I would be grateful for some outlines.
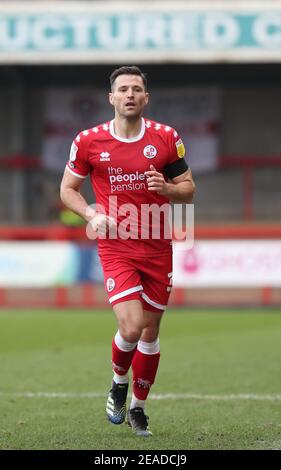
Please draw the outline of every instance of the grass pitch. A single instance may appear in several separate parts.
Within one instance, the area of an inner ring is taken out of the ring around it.
[[[126,425],[114,426],[106,420],[104,411],[107,392],[111,382],[111,339],[116,330],[113,313],[106,311],[85,312],[81,311],[36,311],[28,312],[12,311],[0,313],[0,417],[0,449],[135,449],[139,450],[178,449],[281,449],[281,375],[280,371],[281,351],[281,312],[259,311],[176,311],[168,310],[163,319],[160,338],[161,358],[156,385],[152,388],[146,411],[150,418],[150,427],[154,435],[147,439],[134,436]]]

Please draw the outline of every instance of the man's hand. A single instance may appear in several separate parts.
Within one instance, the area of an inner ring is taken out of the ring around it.
[[[168,183],[166,182],[164,177],[162,173],[157,172],[156,168],[152,165],[150,165],[150,171],[146,171],[145,174],[147,178],[147,180],[148,190],[157,192],[157,194],[164,196],[168,196]]]
[[[116,228],[117,227],[116,220],[111,217],[101,213],[95,213],[95,214],[91,219],[87,219],[89,220],[89,222],[87,226],[87,234],[88,238],[95,239],[99,236],[100,236],[105,239],[106,234],[109,233],[110,229]]]

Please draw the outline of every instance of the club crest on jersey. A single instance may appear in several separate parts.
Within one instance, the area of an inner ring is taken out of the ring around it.
[[[148,145],[144,148],[143,152],[144,156],[149,159],[150,159],[154,158],[157,154],[157,152],[156,148],[152,145]]]
[[[185,155],[185,148],[182,140],[180,139],[176,141],[177,154],[179,158],[183,158]]]
[[[107,281],[106,286],[107,284],[107,291],[110,292],[115,288],[115,282],[113,278],[108,278]]]

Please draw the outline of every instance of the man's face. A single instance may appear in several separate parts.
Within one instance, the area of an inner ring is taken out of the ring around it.
[[[115,109],[115,113],[120,116],[129,118],[132,117],[137,117],[142,115],[144,108],[148,102],[149,94],[145,90],[143,81],[141,77],[137,75],[119,75],[114,82],[112,91],[109,95],[109,102],[113,105]]]

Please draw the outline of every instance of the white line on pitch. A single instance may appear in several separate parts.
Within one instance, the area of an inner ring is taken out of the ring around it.
[[[249,393],[231,394],[227,395],[207,394],[181,393],[168,393],[166,394],[150,394],[149,397],[152,400],[195,400],[218,401],[252,400],[257,401],[281,401],[281,394],[266,394],[262,395]],[[102,398],[106,397],[106,393],[90,392],[0,392],[0,397],[29,398],[80,398]]]

